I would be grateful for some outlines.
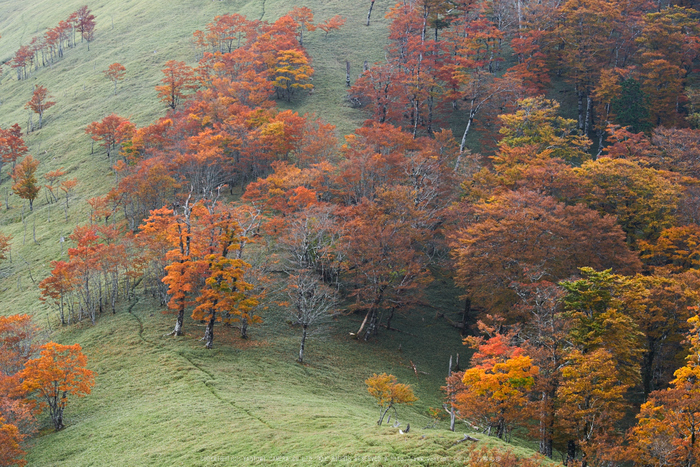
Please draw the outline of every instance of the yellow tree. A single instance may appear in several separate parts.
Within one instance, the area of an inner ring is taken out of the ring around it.
[[[633,244],[640,239],[655,238],[663,229],[672,226],[681,190],[680,186],[665,177],[664,173],[654,169],[641,167],[638,163],[624,159],[612,159],[604,157],[597,160],[585,162],[581,167],[574,170],[584,194],[581,200],[603,215],[607,214],[616,216],[620,225],[627,235],[628,243]]]
[[[297,90],[312,89],[313,85],[310,82],[314,73],[313,69],[309,64],[309,59],[301,51],[294,49],[279,51],[275,65],[271,72],[273,81],[278,99],[285,98],[290,102],[293,95]]]
[[[629,405],[625,399],[625,395],[630,386],[620,381],[618,368],[613,353],[601,348],[585,354],[576,349],[568,355],[567,361],[561,372],[562,380],[557,392],[557,409],[556,416],[564,434],[568,435],[570,439],[567,446],[567,461],[573,461],[577,456],[577,448],[581,448],[584,466],[594,458],[608,435],[613,432],[615,423],[623,417]]]
[[[376,399],[380,409],[380,417],[376,424],[381,425],[389,409],[393,409],[396,415],[396,410],[395,405],[402,404],[411,404],[418,400],[409,384],[398,383],[394,375],[383,373],[380,375],[375,374],[365,381],[369,393]]]

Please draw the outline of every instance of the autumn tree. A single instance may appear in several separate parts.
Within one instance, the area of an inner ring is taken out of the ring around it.
[[[593,161],[587,161],[579,168],[574,169],[583,191],[582,199],[590,208],[602,214],[614,215],[625,232],[629,243],[634,245],[638,239],[654,239],[662,230],[673,225],[675,209],[680,195],[680,186],[667,178],[664,173],[651,168],[646,168],[635,162],[623,159],[612,159],[604,157]]]
[[[375,374],[365,381],[369,393],[376,399],[380,409],[380,417],[376,424],[381,425],[385,417],[389,410],[393,409],[398,418],[395,406],[401,404],[408,404],[410,405],[419,399],[414,394],[412,389],[409,385],[397,382],[397,378],[393,375],[389,375],[383,373],[380,375]]]
[[[117,89],[117,82],[124,79],[125,75],[126,68],[119,63],[113,63],[107,68],[109,69],[102,71],[108,79],[113,82],[114,86],[114,95],[116,95]]]
[[[637,286],[642,287],[642,297],[639,301],[641,306],[631,307],[631,315],[642,334],[641,341],[643,351],[641,363],[642,392],[647,396],[653,391],[666,387],[673,378],[673,373],[681,362],[685,352],[683,342],[688,330],[687,320],[691,315],[691,309],[700,299],[697,288],[698,279],[694,271],[665,276],[659,275],[637,275],[632,280]]]
[[[239,250],[241,239],[241,229],[231,212],[224,208],[218,207],[206,221],[208,225],[203,233],[212,237],[211,254],[204,256],[203,261],[206,265],[203,275],[207,276],[196,300],[198,305],[193,311],[192,315],[193,319],[202,320],[206,322],[204,339],[206,348],[212,349],[214,337],[214,324],[218,321],[230,324],[234,316],[245,314],[248,323],[252,324],[256,320],[247,312],[257,305],[257,298],[248,295],[253,286],[244,280],[245,271],[252,266],[234,255],[234,251]],[[243,335],[247,337],[244,330]]]
[[[194,203],[188,198],[181,207],[181,213],[165,208],[153,210],[150,217],[144,221],[143,230],[144,235],[154,235],[164,232],[170,248],[166,255],[167,265],[164,269],[168,272],[161,281],[169,286],[168,293],[170,298],[167,307],[177,312],[175,327],[171,335],[178,336],[184,335],[182,329],[186,307],[194,304],[199,291],[201,278],[206,278],[207,263],[204,258],[213,252],[214,245],[208,241],[210,234],[207,230],[208,219],[210,214],[202,202]]]
[[[35,411],[32,403],[25,399],[26,392],[21,389],[21,380],[19,374],[27,360],[35,356],[41,343],[41,334],[29,315],[11,315],[0,318],[0,465],[23,465],[21,458],[22,452],[22,441],[36,431],[36,424]]]
[[[162,70],[165,76],[161,81],[163,84],[155,87],[158,92],[158,97],[169,106],[173,111],[197,86],[195,80],[194,71],[182,61],[169,60],[165,63],[165,67]]]
[[[27,463],[22,458],[26,453],[22,449],[20,444],[24,437],[15,425],[6,423],[4,418],[0,415],[0,466],[6,466],[10,467],[15,466],[23,467]]]
[[[629,388],[640,382],[640,364],[643,350],[641,343],[642,334],[631,316],[636,307],[641,307],[640,301],[644,293],[643,289],[628,278],[605,271],[596,271],[590,268],[581,268],[581,280],[560,282],[566,291],[563,301],[566,315],[571,322],[569,333],[570,343],[566,364],[561,369],[562,381],[557,393],[560,404],[557,414],[569,439],[567,443],[567,459],[575,460],[581,450],[584,460],[593,458],[606,449],[605,442],[615,436],[615,425],[630,405],[626,392]]]
[[[22,137],[21,127],[16,123],[6,130],[0,129],[0,169],[3,162],[4,163],[12,163],[12,169],[14,170],[17,160],[21,157],[27,154],[28,150]]]
[[[611,217],[601,217],[593,211],[583,206],[566,206],[549,197],[534,192],[522,190],[506,192],[487,201],[476,204],[471,208],[474,221],[457,232],[452,245],[453,253],[456,263],[456,283],[465,289],[479,303],[508,313],[511,305],[517,300],[511,285],[513,281],[524,283],[537,282],[541,280],[556,282],[577,272],[577,267],[586,265],[598,268],[613,267],[620,272],[633,273],[640,268],[639,260],[626,246],[623,233]]]
[[[61,325],[71,324],[72,313],[68,314],[68,318],[66,318],[65,308],[67,303],[70,311],[72,308],[69,299],[70,295],[77,285],[78,278],[74,274],[74,265],[63,261],[52,261],[50,264],[52,268],[51,273],[48,277],[41,281],[39,285],[41,292],[40,300],[44,302],[50,299],[55,303],[58,309]]]
[[[318,28],[324,31],[327,38],[330,31],[334,30],[338,30],[345,25],[346,19],[339,15],[335,15],[335,16],[319,24],[318,23]]]
[[[10,242],[13,238],[11,236],[0,233],[0,260],[4,260],[7,259],[7,255],[10,250]]]
[[[639,240],[640,256],[648,267],[655,271],[681,272],[700,267],[700,226],[695,225],[676,226],[662,230],[658,238],[653,242]]]
[[[298,24],[299,45],[303,47],[303,34],[304,30],[311,32],[315,30],[317,26],[313,24],[314,18],[312,10],[307,7],[297,7],[287,14]]]
[[[25,104],[25,108],[31,110],[39,115],[39,128],[42,128],[42,120],[44,112],[56,104],[56,102],[50,100],[53,96],[49,95],[47,88],[40,85],[36,85],[33,94],[32,99]]]
[[[690,349],[686,365],[677,370],[669,388],[651,393],[649,400],[643,404],[637,418],[637,423],[628,434],[629,447],[628,460],[633,461],[635,465],[678,465],[689,466],[694,465],[700,457],[700,444],[697,440],[698,436],[698,427],[697,418],[700,413],[700,363],[697,358],[700,348],[700,320],[697,315],[688,320],[691,327],[688,337]]]
[[[427,267],[430,257],[415,247],[427,230],[422,226],[412,225],[409,221],[417,210],[408,187],[389,187],[379,190],[377,202],[364,201],[353,209],[353,216],[346,221],[344,240],[346,261],[355,272],[349,278],[355,289],[352,293],[357,299],[354,308],[365,312],[365,317],[355,336],[367,340],[377,332],[381,313],[386,309],[388,313],[386,327],[390,328],[392,319],[396,311],[416,302],[433,278]]]
[[[21,198],[29,201],[30,212],[33,209],[33,202],[38,195],[41,188],[36,177],[36,171],[40,162],[29,155],[23,159],[21,163],[16,166],[12,173],[13,184],[11,189]]]
[[[121,142],[125,140],[127,135],[133,131],[134,125],[127,119],[112,113],[98,122],[92,122],[85,128],[85,133],[91,136],[94,141],[101,141],[101,145],[106,149],[107,157],[111,158],[111,152],[119,146]]]
[[[608,449],[605,443],[614,432],[614,426],[624,415],[629,406],[625,395],[630,386],[618,378],[619,372],[616,368],[615,359],[609,351],[601,348],[588,353],[582,353],[576,350],[569,354],[565,365],[562,370],[562,382],[557,391],[558,409],[556,413],[562,423],[564,433],[572,438],[567,442],[567,462],[574,462],[578,457],[578,450],[582,450],[582,465],[593,464],[598,451]]]
[[[50,342],[41,347],[41,356],[27,361],[24,368],[19,374],[23,381],[22,386],[41,407],[48,407],[53,424],[57,431],[63,428],[63,414],[67,404],[67,395],[81,397],[90,394],[92,386],[94,386],[94,372],[86,368],[87,360],[79,344],[69,345],[63,345]]]
[[[475,338],[465,341],[477,349],[472,358],[472,367],[464,372],[462,376],[463,389],[456,394],[454,404],[459,416],[479,425],[490,435],[493,433],[501,439],[507,439],[513,427],[524,422],[522,418],[529,393],[540,370],[533,363],[530,357],[524,354],[523,349],[508,343],[510,337],[496,332],[489,340]]]
[[[511,287],[517,295],[519,300],[514,310],[518,319],[522,324],[518,337],[525,352],[539,369],[538,374],[530,391],[530,400],[525,409],[534,423],[530,424],[529,429],[531,436],[539,441],[539,453],[551,458],[554,454],[554,444],[559,429],[555,412],[556,392],[561,382],[560,370],[567,354],[568,333],[571,322],[563,316],[561,300],[564,294],[563,288],[549,281],[542,280],[532,283],[513,283]]]
[[[299,90],[312,89],[314,85],[309,82],[312,78],[314,72],[313,68],[309,65],[309,60],[304,53],[298,50],[290,49],[279,52],[275,65],[271,72],[278,99],[285,98],[290,102],[294,93]]]
[[[67,173],[63,171],[63,168],[61,168],[56,170],[48,172],[44,174],[44,179],[48,182],[44,186],[48,191],[50,195],[50,199],[54,201],[59,201],[55,191],[58,187],[58,180]]]
[[[95,16],[92,14],[90,9],[86,5],[79,8],[72,16],[74,23],[74,27],[80,32],[81,38],[81,42],[85,39],[88,43],[88,51],[89,49],[89,43],[94,39],[94,30],[96,25]]]

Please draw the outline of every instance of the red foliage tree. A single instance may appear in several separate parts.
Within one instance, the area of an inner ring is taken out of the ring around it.
[[[102,141],[101,145],[106,149],[107,157],[110,158],[112,150],[117,148],[125,138],[125,136],[131,133],[134,127],[128,119],[119,116],[115,114],[110,114],[99,122],[93,122],[88,125],[85,131],[95,141]]]
[[[14,170],[17,160],[28,152],[28,148],[26,146],[22,137],[21,127],[16,123],[6,130],[0,129],[0,169],[2,163],[12,163],[12,169]]]
[[[119,63],[114,63],[109,66],[107,70],[103,71],[106,77],[112,81],[114,85],[114,95],[116,95],[117,89],[117,82],[123,80],[125,76],[126,68]]]
[[[161,81],[163,85],[156,86],[156,91],[158,91],[158,97],[170,107],[174,110],[196,87],[194,71],[182,61],[168,60],[165,65],[162,71],[165,76]]]
[[[56,104],[56,102],[50,100],[52,97],[44,86],[36,85],[34,90],[32,99],[25,104],[25,108],[31,110],[39,115],[39,128],[42,128],[42,121],[44,112]]]

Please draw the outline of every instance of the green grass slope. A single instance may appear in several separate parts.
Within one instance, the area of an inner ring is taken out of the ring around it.
[[[376,342],[362,343],[349,339],[349,332],[358,329],[359,316],[339,317],[325,333],[310,340],[305,365],[295,364],[299,335],[287,322],[284,310],[272,308],[264,314],[265,324],[252,330],[249,342],[238,339],[234,331],[217,328],[216,349],[207,352],[198,340],[203,328],[188,320],[182,340],[162,337],[174,323],[154,304],[141,300],[123,304],[117,314],[101,316],[97,324],[58,329],[56,311],[38,301],[37,283],[49,274],[49,262],[65,257],[74,225],[88,221],[88,198],[106,193],[115,180],[101,147],[92,154],[90,140],[84,133],[86,125],[113,112],[130,118],[138,125],[148,124],[166,112],[154,89],[164,62],[173,58],[195,64],[191,36],[219,14],[237,12],[257,19],[274,20],[299,3],[279,0],[198,1],[103,0],[88,4],[98,20],[94,42],[66,50],[65,57],[48,68],[33,70],[28,80],[18,81],[7,66],[0,82],[0,128],[17,122],[26,130],[28,113],[24,108],[36,83],[47,87],[58,103],[45,114],[44,127],[25,137],[31,153],[40,160],[39,174],[62,167],[80,182],[67,210],[41,195],[32,214],[11,191],[7,166],[0,172],[0,232],[14,236],[11,260],[0,263],[0,314],[22,313],[34,314],[38,323],[52,331],[51,339],[65,343],[80,342],[98,376],[92,396],[72,401],[66,412],[67,429],[55,434],[43,418],[44,428],[31,444],[29,466],[146,465],[367,465],[427,465],[458,464],[468,444],[454,444],[465,433],[463,424],[455,434],[446,430],[446,422],[432,429],[427,409],[441,406],[441,390],[449,356],[465,350],[456,331],[435,315],[437,310],[455,318],[460,308],[453,290],[438,281],[430,295],[431,307],[395,318],[394,325],[405,332],[384,332]],[[390,2],[377,2],[371,27],[364,27],[367,6],[362,2],[307,0],[319,22],[339,13],[348,19],[345,28],[326,37],[318,30],[305,41],[316,71],[314,92],[290,106],[299,113],[314,113],[337,126],[339,136],[352,132],[366,117],[359,111],[345,106],[345,60],[350,62],[354,78],[361,72],[363,62],[382,60],[388,22],[383,17]],[[85,1],[26,0],[22,2],[0,2],[0,62],[9,60],[17,48],[78,9]],[[411,423],[411,433],[400,436],[397,428],[376,426],[378,412],[362,381],[375,372],[388,372],[413,385],[421,401],[399,410],[402,425]],[[112,63],[121,62],[128,71],[116,94],[102,72]],[[486,439],[478,444],[498,444],[496,440]]]

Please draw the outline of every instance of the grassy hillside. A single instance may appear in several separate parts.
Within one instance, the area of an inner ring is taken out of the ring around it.
[[[396,328],[411,332],[384,332],[376,342],[365,344],[349,339],[349,332],[357,329],[359,317],[339,317],[327,331],[310,342],[305,366],[294,363],[298,342],[297,331],[288,325],[284,311],[273,307],[264,314],[265,324],[252,330],[250,341],[240,341],[233,331],[219,330],[213,352],[201,349],[199,323],[186,322],[187,337],[177,340],[161,337],[172,327],[172,318],[144,299],[124,304],[116,315],[101,316],[97,324],[58,329],[56,311],[38,301],[37,283],[48,274],[50,261],[64,257],[74,225],[88,221],[88,198],[106,193],[115,179],[101,147],[91,154],[91,142],[84,132],[86,125],[111,113],[129,117],[138,125],[147,125],[166,111],[154,92],[164,62],[173,58],[193,64],[192,32],[202,28],[218,14],[234,12],[272,21],[300,2],[269,0],[152,2],[146,0],[100,1],[88,4],[97,18],[95,42],[79,44],[51,67],[33,71],[28,80],[18,81],[7,66],[0,85],[0,128],[18,122],[25,130],[29,114],[23,107],[36,83],[47,87],[58,103],[45,114],[44,127],[25,137],[31,153],[41,161],[40,174],[62,167],[80,182],[65,214],[62,204],[50,204],[42,193],[32,214],[10,190],[7,166],[0,175],[0,232],[14,236],[11,261],[0,263],[0,314],[27,312],[53,332],[51,339],[65,343],[80,342],[98,376],[93,394],[68,406],[65,430],[54,434],[47,425],[32,443],[28,465],[263,465],[277,456],[279,465],[418,465],[460,463],[461,452],[471,446],[455,443],[465,431],[448,432],[444,421],[438,428],[429,428],[428,407],[439,407],[448,357],[464,350],[457,332],[436,316],[436,310],[455,317],[460,308],[453,289],[438,281],[431,292],[432,308],[413,311],[395,319]],[[382,60],[388,22],[383,17],[389,2],[377,2],[371,27],[364,27],[367,6],[343,0],[311,0],[303,3],[313,9],[319,22],[339,13],[349,20],[344,29],[325,38],[320,30],[305,40],[316,70],[315,91],[291,107],[301,113],[314,113],[337,126],[339,136],[349,133],[365,119],[363,113],[345,106],[345,60],[350,61],[353,75],[361,73],[363,61]],[[22,2],[0,2],[0,62],[9,60],[17,48],[81,7],[83,1],[26,0]],[[412,407],[399,409],[403,426],[410,422],[411,432],[404,436],[394,427],[376,427],[377,410],[362,381],[374,372],[390,372],[414,386],[421,400]],[[102,72],[112,63],[121,62],[128,71],[116,94]],[[498,443],[491,438],[479,444]]]

